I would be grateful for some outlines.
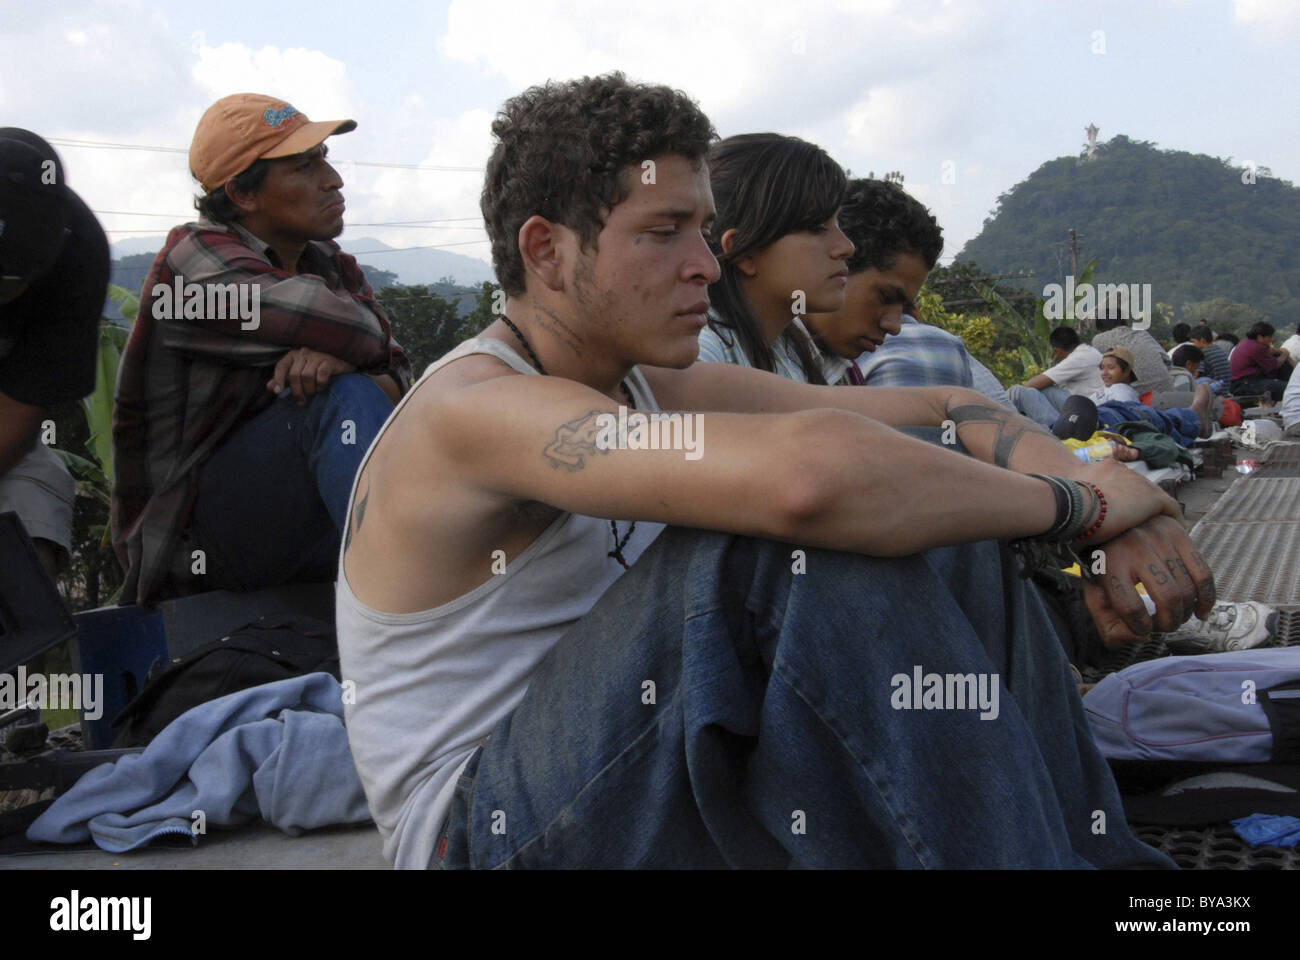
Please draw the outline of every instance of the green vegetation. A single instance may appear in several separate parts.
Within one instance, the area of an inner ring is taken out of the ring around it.
[[[1300,253],[1296,241],[1296,224],[1300,222],[1300,188],[1221,158],[1161,149],[1152,144],[1118,136],[1097,148],[1095,157],[1064,157],[1049,161],[998,199],[998,205],[979,236],[966,243],[958,262],[977,262],[989,272],[1034,272],[1036,278],[1017,282],[1038,296],[1047,283],[1062,283],[1070,268],[1068,232],[1077,230],[1081,263],[1096,260],[1096,282],[1152,284],[1154,298],[1163,305],[1151,327],[1154,336],[1167,335],[1169,323],[1207,321],[1215,329],[1243,333],[1249,317],[1266,319],[1285,330],[1300,320]]]

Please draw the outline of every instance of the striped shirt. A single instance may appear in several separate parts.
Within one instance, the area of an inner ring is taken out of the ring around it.
[[[1201,374],[1208,376],[1213,380],[1222,380],[1227,381],[1231,379],[1230,365],[1228,356],[1217,342],[1202,348],[1204,359],[1202,366]]]
[[[121,360],[113,417],[114,480],[110,519],[114,546],[126,572],[122,601],[144,604],[169,593],[185,592],[190,560],[177,547],[190,519],[200,466],[231,431],[266,408],[275,398],[265,385],[275,364],[291,348],[308,347],[353,363],[361,373],[390,373],[404,392],[410,385],[410,362],[392,337],[386,315],[355,261],[331,241],[308,243],[293,276],[283,269],[272,249],[238,224],[227,226],[203,221],[173,228],[144,282],[139,311]],[[254,327],[232,306],[258,303]],[[257,287],[258,301],[253,301],[251,284]],[[235,295],[215,291],[217,284]]]
[[[908,387],[949,385],[973,388],[973,377],[969,355],[960,338],[936,326],[919,322],[905,314],[898,334],[889,336],[875,351],[864,354],[856,360],[868,386],[904,386]]]

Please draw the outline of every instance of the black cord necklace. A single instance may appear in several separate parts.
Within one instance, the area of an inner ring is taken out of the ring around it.
[[[630,566],[624,557],[622,551],[627,544],[635,528],[635,521],[631,522],[625,534],[620,541],[615,520],[610,520],[610,527],[615,548],[606,555],[615,560],[626,570],[630,570]],[[539,373],[543,375],[548,375],[543,365],[524,335],[514,323],[502,313],[501,318],[524,347]],[[621,386],[628,397],[632,401],[632,394],[624,382]]]

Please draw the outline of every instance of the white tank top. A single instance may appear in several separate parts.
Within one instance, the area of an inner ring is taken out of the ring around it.
[[[625,571],[608,554],[612,547],[609,521],[563,512],[501,573],[454,600],[420,613],[388,614],[363,605],[349,589],[341,560],[336,592],[336,622],[345,695],[345,718],[353,755],[372,815],[384,839],[384,855],[399,868],[427,868],[442,834],[457,779],[471,753],[518,704],[539,661]],[[426,379],[450,362],[472,354],[491,354],[526,376],[539,373],[499,340],[480,338],[467,341],[430,366],[398,406],[395,414]],[[639,521],[623,552],[631,564],[664,528],[662,524]],[[659,410],[642,373],[634,368],[625,381],[638,411]],[[387,427],[387,423],[372,442],[362,469]],[[620,538],[628,523],[618,522]],[[351,499],[346,527],[351,524]]]

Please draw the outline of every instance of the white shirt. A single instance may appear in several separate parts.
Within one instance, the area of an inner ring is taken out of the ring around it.
[[[1283,343],[1282,348],[1295,360],[1300,361],[1300,333],[1296,333],[1291,336]]]
[[[1281,405],[1281,411],[1284,429],[1289,430],[1294,426],[1300,423],[1300,374],[1291,377],[1283,394]]]
[[[355,699],[344,703],[345,721],[356,768],[383,841],[383,852],[398,868],[424,869],[429,865],[447,817],[458,776],[475,749],[521,701],[537,664],[625,571],[607,555],[612,539],[609,520],[563,512],[503,571],[467,593],[434,608],[416,613],[391,614],[364,606],[351,591],[341,560],[336,588],[336,625],[343,678],[354,683]],[[485,338],[466,341],[425,370],[421,383],[446,364],[472,353],[490,353],[524,375],[541,375],[502,342]],[[622,554],[632,564],[663,530],[662,524],[638,521]],[[625,381],[639,411],[659,410],[639,369],[634,368]],[[395,413],[372,443],[373,453]],[[402,400],[403,404],[420,388],[417,383]],[[629,530],[627,521],[618,522],[620,533]]]
[[[1094,392],[1091,398],[1095,404],[1100,405],[1109,402],[1124,402],[1141,403],[1140,398],[1133,386],[1128,383],[1118,383]]]
[[[1103,388],[1099,370],[1102,354],[1093,346],[1081,343],[1062,360],[1042,373],[1052,380],[1055,385],[1063,388],[1074,395],[1089,395]]]

